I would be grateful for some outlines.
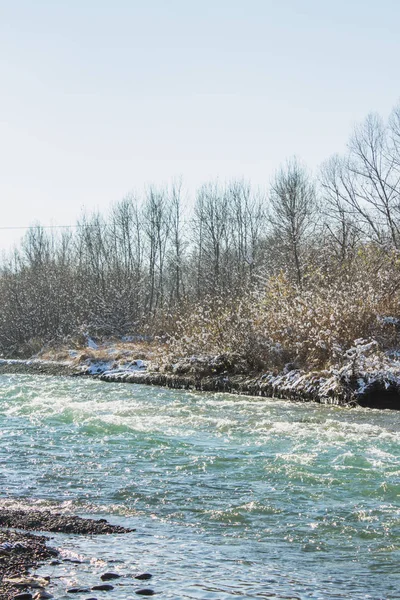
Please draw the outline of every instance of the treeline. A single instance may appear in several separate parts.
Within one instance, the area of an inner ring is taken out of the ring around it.
[[[155,328],[160,335],[177,309],[193,302],[200,302],[208,294],[228,296],[253,285],[264,251],[266,224],[265,204],[260,195],[253,194],[248,183],[239,182],[224,186],[215,183],[204,185],[198,192],[193,214],[189,217],[185,214],[181,183],[163,189],[149,188],[143,198],[130,196],[115,205],[107,216],[97,214],[84,216],[73,230],[67,230],[58,235],[54,231],[36,227],[30,229],[23,240],[21,246],[2,266],[0,284],[0,343],[3,350],[18,347],[34,339],[60,339],[84,330],[95,336],[140,334]]]
[[[359,326],[321,343],[327,350],[316,358],[302,357],[301,342],[289,331],[297,329],[290,319],[307,319],[307,311],[300,316],[288,306],[289,300],[303,306],[329,288],[348,295],[346,302],[350,302],[354,294],[364,295],[350,283],[366,286],[380,300],[371,313],[395,311],[399,277],[400,221],[400,104],[385,123],[378,115],[370,115],[352,134],[346,155],[331,157],[314,176],[295,158],[288,161],[276,174],[268,189],[259,191],[243,180],[226,183],[216,181],[202,185],[190,203],[180,181],[164,188],[149,187],[143,195],[131,195],[114,205],[108,215],[84,215],[73,229],[56,233],[38,226],[30,229],[18,249],[2,262],[0,280],[0,350],[6,354],[32,351],[49,340],[57,341],[86,332],[93,336],[158,334],[171,337],[180,351],[215,351],[234,350],[229,340],[240,346],[236,333],[247,339],[242,352],[254,351],[271,363],[273,354],[281,347],[281,360],[332,361],[333,346],[345,348],[354,336],[373,334],[372,327],[379,315],[368,317],[371,329]],[[384,306],[385,292],[382,281],[390,282],[391,301]],[[177,338],[189,340],[186,347],[177,345]],[[310,314],[318,331],[318,316]]]

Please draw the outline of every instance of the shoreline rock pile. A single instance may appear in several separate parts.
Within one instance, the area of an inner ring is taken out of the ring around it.
[[[50,582],[50,577],[37,577],[30,572],[45,564],[60,564],[59,551],[47,545],[49,538],[42,535],[18,532],[13,529],[69,533],[87,535],[122,534],[129,533],[136,530],[109,524],[105,519],[94,520],[47,511],[35,510],[30,511],[9,509],[0,507],[0,599],[5,600],[43,600],[54,597],[46,589]],[[106,573],[101,577],[102,583],[86,591],[105,591],[110,590],[114,587],[105,581],[120,578],[118,574]],[[138,590],[134,592],[140,595],[154,595],[152,589]],[[134,577],[140,581],[150,579],[152,575],[146,573]],[[72,588],[69,593],[75,593]]]

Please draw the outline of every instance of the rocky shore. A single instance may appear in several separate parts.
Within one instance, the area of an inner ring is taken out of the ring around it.
[[[47,537],[0,529],[0,596],[3,600],[24,599],[29,600],[29,593],[31,598],[46,598],[43,593],[49,582],[43,578],[37,578],[30,576],[30,571],[35,569],[42,564],[58,556],[58,551],[47,546]]]
[[[134,531],[134,529],[129,529],[119,526],[109,524],[106,520],[102,519],[99,520],[87,519],[76,516],[63,515],[59,513],[53,513],[50,511],[29,511],[4,509],[0,508],[0,527],[15,528],[27,530],[81,534],[93,534],[97,535],[102,534],[115,534],[128,533]]]
[[[48,545],[49,538],[41,535],[20,532],[15,529],[69,533],[84,535],[125,534],[135,530],[113,525],[103,519],[97,520],[59,514],[48,511],[29,511],[0,508],[0,599],[5,600],[43,600],[54,597],[51,593],[51,576],[40,577],[30,574],[44,564],[58,564],[62,559],[58,560],[60,551]],[[81,589],[82,592],[103,591],[110,591],[114,586],[106,582],[121,577],[113,573],[105,573],[101,577],[98,585],[87,589]],[[146,580],[151,578],[151,574],[142,574],[135,577],[139,580]],[[78,593],[77,588],[72,588],[66,592],[73,594]],[[147,589],[147,593],[141,595],[152,595],[152,590]],[[145,591],[138,589],[136,593]]]

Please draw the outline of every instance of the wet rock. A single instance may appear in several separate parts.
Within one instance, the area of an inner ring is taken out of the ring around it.
[[[59,560],[52,560],[50,563],[51,567],[52,566],[60,565],[61,563],[61,561]]]
[[[81,564],[82,562],[82,561],[78,559],[65,558],[64,557],[63,562],[67,562],[73,564]]]
[[[24,592],[16,595],[13,598],[13,600],[33,600],[33,597],[31,593]]]
[[[138,595],[151,596],[155,594],[154,590],[147,588],[143,588],[145,589],[140,589],[135,591],[136,594]]]
[[[86,593],[90,592],[90,589],[88,588],[78,587],[74,587],[66,590],[68,594],[82,593]]]
[[[135,576],[135,579],[140,580],[148,580],[152,578],[152,574],[148,573],[145,573]]]
[[[93,591],[110,591],[114,589],[114,588],[115,587],[110,584],[101,584],[99,585],[94,586],[90,589]]]
[[[102,534],[127,533],[135,530],[109,524],[105,519],[98,520],[82,518],[77,516],[63,515],[49,511],[31,511],[0,508],[0,526],[31,530],[69,533],[80,534]],[[55,555],[58,554],[54,549]]]
[[[111,572],[108,572],[101,575],[100,579],[103,581],[107,581],[120,578],[122,576],[119,574]]]
[[[53,598],[54,596],[48,592],[44,591],[41,591],[37,592],[33,598],[33,600],[47,600]]]
[[[29,587],[38,589],[43,589],[49,583],[49,579],[41,577],[27,576],[23,577],[17,577],[5,578],[4,581],[10,584],[15,587]]]

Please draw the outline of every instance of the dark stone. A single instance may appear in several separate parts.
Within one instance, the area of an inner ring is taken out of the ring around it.
[[[114,589],[114,588],[115,587],[110,584],[101,584],[99,585],[93,586],[92,589],[91,587],[92,591],[98,590],[96,591],[110,591]]]
[[[59,560],[52,560],[50,563],[51,567],[52,566],[60,565],[61,563],[61,561]]]
[[[155,594],[155,593],[152,589],[146,588],[138,590],[135,591],[135,593],[139,595],[151,596]]]
[[[135,576],[135,579],[140,580],[148,580],[152,578],[152,574],[148,573],[145,573]]]
[[[400,391],[397,386],[398,385],[393,384],[386,387],[385,382],[375,381],[375,382],[366,386],[365,390],[361,395],[357,397],[357,402],[360,406],[364,407],[382,409],[400,410]]]
[[[15,595],[13,598],[13,600],[32,600],[33,598],[32,594],[30,593],[22,593]]]
[[[106,572],[108,573],[105,573],[100,577],[102,581],[107,581],[120,578],[122,576],[119,574],[111,572]]]
[[[90,592],[90,588],[74,587],[72,588],[67,589],[67,593],[73,594],[78,593],[86,593]]]
[[[81,564],[82,561],[78,560],[80,559],[75,559],[65,558],[64,557],[63,562],[68,562],[74,564]]]

